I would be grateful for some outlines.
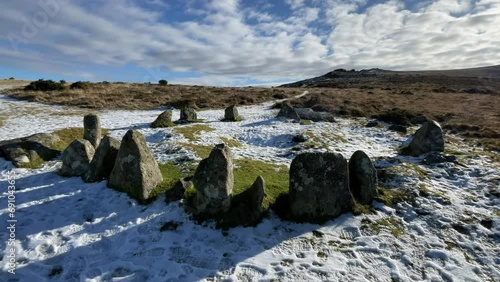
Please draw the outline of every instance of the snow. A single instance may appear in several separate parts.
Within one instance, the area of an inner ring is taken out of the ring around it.
[[[500,247],[499,198],[487,192],[499,186],[499,164],[491,161],[482,154],[468,152],[479,150],[463,142],[453,149],[465,152],[458,164],[448,163],[437,166],[424,166],[419,163],[420,159],[398,156],[397,149],[408,138],[382,128],[364,128],[365,119],[338,119],[338,123],[317,123],[303,125],[275,117],[277,110],[270,110],[271,103],[238,108],[244,120],[237,123],[221,122],[223,110],[200,111],[199,118],[216,131],[204,132],[196,144],[211,146],[221,142],[221,137],[234,138],[244,145],[234,149],[235,158],[249,158],[289,165],[294,156],[289,150],[296,145],[291,140],[293,135],[308,131],[323,139],[324,145],[320,150],[340,152],[348,159],[355,150],[362,150],[375,160],[379,168],[396,166],[401,161],[409,168],[416,166],[427,171],[427,177],[422,178],[412,173],[402,174],[383,185],[411,189],[416,195],[415,204],[403,203],[390,207],[378,202],[373,203],[374,214],[355,216],[349,213],[321,225],[284,222],[272,214],[256,227],[235,228],[225,232],[215,229],[210,223],[196,224],[184,210],[182,201],[165,205],[162,197],[147,206],[139,205],[125,194],[106,188],[106,182],[87,184],[78,178],[64,178],[56,175],[61,161],[47,162],[37,169],[15,169],[10,162],[0,159],[0,222],[7,223],[7,181],[9,172],[14,171],[16,175],[16,228],[17,269],[15,275],[8,273],[8,232],[0,232],[0,246],[3,256],[0,262],[0,281],[271,281],[475,281],[500,281]],[[18,101],[0,95],[0,115],[7,117],[4,127],[0,127],[0,141],[73,126],[82,126],[85,110]],[[164,163],[183,156],[198,158],[188,150],[168,150],[190,141],[170,129],[152,129],[148,126],[164,109],[148,111],[98,111],[103,127],[109,128],[112,136],[120,138],[132,127],[143,133],[157,160]],[[398,222],[404,232],[398,236],[392,235],[390,227],[381,227],[378,234],[366,226],[388,218]],[[165,222],[181,223],[176,230],[159,231]],[[426,197],[418,195],[419,185],[425,185],[433,194]],[[479,224],[485,218],[493,221],[491,229]]]

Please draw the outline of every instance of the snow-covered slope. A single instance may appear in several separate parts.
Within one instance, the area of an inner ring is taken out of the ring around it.
[[[61,163],[52,161],[35,170],[14,168],[10,163],[0,158],[0,246],[3,256],[0,262],[0,281],[320,281],[500,281],[500,202],[497,191],[500,182],[499,163],[491,161],[485,153],[462,142],[457,137],[449,148],[461,153],[458,164],[447,163],[436,166],[421,166],[420,159],[397,156],[397,149],[407,138],[384,128],[363,128],[365,120],[338,119],[337,123],[318,123],[303,125],[275,118],[276,112],[267,104],[239,108],[244,121],[237,123],[220,122],[224,110],[201,111],[198,116],[216,131],[204,132],[197,144],[212,145],[221,142],[221,137],[234,138],[244,145],[233,150],[236,158],[246,157],[289,165],[293,157],[290,153],[293,135],[307,131],[322,138],[323,150],[339,152],[349,158],[354,151],[361,149],[377,161],[377,166],[397,172],[396,177],[381,184],[394,188],[411,190],[414,199],[389,207],[379,202],[373,202],[374,213],[356,216],[347,214],[321,225],[284,222],[272,215],[254,228],[236,228],[224,233],[208,224],[198,225],[184,212],[183,203],[175,202],[166,206],[162,198],[147,206],[139,205],[125,194],[106,188],[106,182],[87,184],[76,178],[63,178],[55,174]],[[0,127],[0,140],[8,139],[73,126],[82,126],[83,110],[21,102],[0,96],[0,115],[7,117],[4,127]],[[129,128],[135,128],[143,133],[159,162],[166,162],[182,156],[197,157],[187,149],[168,154],[169,149],[189,140],[169,129],[152,129],[148,126],[162,110],[150,111],[100,111],[102,126],[110,129],[114,137],[121,138]],[[8,273],[9,234],[4,227],[8,219],[8,176],[13,171],[16,176],[16,249],[17,269],[15,275]],[[165,222],[176,222],[180,225],[175,229],[159,232]]]

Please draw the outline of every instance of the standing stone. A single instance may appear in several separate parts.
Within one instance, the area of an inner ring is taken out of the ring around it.
[[[94,155],[95,150],[91,143],[87,140],[83,139],[77,139],[70,144],[63,153],[62,160],[62,167],[60,171],[60,175],[65,176],[82,176],[89,171],[90,163]]]
[[[192,108],[188,106],[183,106],[181,109],[180,117],[180,121],[185,121],[190,122],[197,121],[197,115],[196,111]]]
[[[193,204],[195,209],[195,213],[207,216],[211,216],[228,211],[231,204],[231,197],[234,184],[233,163],[232,153],[229,147],[224,144],[218,144],[211,152],[208,158],[201,161],[193,177],[192,181],[195,187],[196,191]]]
[[[141,201],[147,200],[155,187],[163,181],[162,175],[158,165],[147,145],[144,136],[136,130],[129,130],[125,135],[121,143],[115,163],[114,167],[110,175],[108,186],[115,189],[128,193],[132,197]]]
[[[84,117],[84,139],[89,141],[94,147],[95,148],[97,148],[101,139],[101,125],[99,116],[98,116],[94,114],[89,114]]]
[[[231,215],[230,220],[225,223],[231,226],[252,226],[258,223],[262,216],[262,205],[265,195],[265,184],[264,179],[259,175],[250,188],[239,194],[232,199],[232,206],[230,211]]]
[[[415,156],[419,156],[419,155],[434,151],[436,152],[440,152],[444,151],[444,139],[443,132],[440,125],[435,121],[428,121],[416,132],[414,137],[409,146],[404,149],[403,152],[410,155]]]
[[[363,204],[370,204],[372,200],[376,195],[377,183],[377,172],[372,162],[368,156],[362,151],[356,151],[351,157],[349,161],[349,178],[350,190],[354,198],[359,202]]]
[[[241,116],[240,118],[236,105],[234,105],[227,107],[225,110],[225,115],[224,120],[227,121],[239,121],[241,120]]]
[[[290,181],[289,192],[291,215],[295,218],[300,220],[315,221],[321,221],[336,217],[343,213],[351,210],[353,203],[353,199],[349,189],[349,184],[348,167],[346,159],[340,154],[334,153],[323,153],[316,152],[312,153],[304,153],[299,155],[292,161],[290,169]]]
[[[172,121],[172,110],[166,110],[157,117],[157,118],[151,125],[152,128],[162,128],[171,127],[175,125]]]
[[[186,190],[190,188],[193,184],[189,178],[183,178],[176,182],[176,183],[173,188],[170,189],[165,192],[165,203],[169,204],[170,202],[181,200],[184,195]]]
[[[278,117],[285,117],[290,119],[294,119],[296,121],[300,121],[301,119],[299,115],[289,102],[287,102],[283,104],[283,105],[277,116]]]
[[[116,159],[120,146],[120,141],[109,136],[105,136],[101,141],[98,147],[90,164],[90,168],[88,172],[83,176],[84,182],[96,182],[108,178],[115,164]]]

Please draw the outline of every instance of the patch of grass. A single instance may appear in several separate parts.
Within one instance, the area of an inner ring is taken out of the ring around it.
[[[300,125],[311,125],[315,122],[308,120],[301,120],[300,123]]]
[[[175,185],[177,181],[184,177],[188,176],[188,174],[182,171],[181,167],[176,165],[172,163],[167,163],[163,164],[158,164],[163,178],[163,182],[154,189],[151,193],[151,198],[154,198],[170,189]]]
[[[367,214],[371,214],[372,213],[371,210],[370,205],[366,205],[362,204],[355,200],[354,200],[353,204],[352,213],[355,215]]]
[[[431,196],[436,197],[442,199],[443,203],[448,205],[451,204],[449,197],[447,197],[444,193],[437,191],[431,190],[424,184],[426,183],[419,183],[418,185],[419,187],[420,195],[424,197]]]
[[[83,127],[69,127],[71,128],[67,128],[54,131],[53,134],[58,135],[61,140],[61,141],[54,145],[53,145],[51,149],[60,150],[58,151],[63,151],[76,139],[82,139],[84,135]],[[102,136],[108,134],[109,130],[103,128],[102,131]]]
[[[320,251],[317,253],[317,257],[321,258],[325,258],[326,256],[326,254],[324,252]]]
[[[388,167],[387,170],[397,175],[399,175],[415,177],[422,180],[424,179],[428,179],[428,171],[425,169],[419,166],[412,163],[406,162],[404,162],[398,165]]]
[[[234,139],[224,137],[220,137],[221,140],[227,145],[231,148],[240,148],[244,146],[243,144],[238,141]]]
[[[45,161],[46,160],[44,160],[38,156],[37,156],[34,158],[30,159],[30,161],[29,163],[25,163],[19,164],[18,168],[19,167],[22,168],[26,168],[35,169],[41,166]]]
[[[210,154],[213,148],[212,146],[201,145],[189,143],[180,143],[178,144],[189,149],[195,152],[199,157],[203,159],[208,157]]]
[[[234,170],[235,185],[234,186],[233,195],[239,194],[251,187],[258,176],[263,176],[265,183],[265,197],[263,203],[263,209],[266,210],[272,205],[281,194],[288,193],[289,179],[288,173],[289,174],[287,166],[274,164],[246,158],[247,159],[239,159],[233,160],[236,166]]]
[[[331,141],[346,143],[350,142],[347,139],[342,136],[336,134],[323,132],[321,135],[322,137]]]
[[[214,131],[216,130],[212,128],[208,125],[204,124],[195,124],[190,126],[178,127],[174,129],[176,132],[182,134],[187,139],[192,142],[200,141],[200,139],[199,135],[203,132],[209,132]]]
[[[364,223],[366,224],[361,227],[363,228],[367,228],[373,231],[378,235],[383,229],[388,230],[393,236],[398,237],[404,234],[404,228],[401,222],[395,218],[393,217],[388,217],[386,218],[379,219],[374,222]]]
[[[444,241],[446,245],[446,249],[449,250],[453,249],[457,247],[457,244],[453,242],[448,241]]]
[[[411,204],[414,204],[414,196],[411,190],[407,189],[395,188],[391,189],[389,188],[379,187],[377,190],[377,195],[374,199],[383,203],[388,206],[393,206],[401,202],[407,202]]]

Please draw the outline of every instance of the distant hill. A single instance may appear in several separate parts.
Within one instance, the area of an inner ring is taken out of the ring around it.
[[[403,88],[407,87],[412,88],[421,86],[427,88],[431,87],[436,92],[462,92],[474,94],[500,94],[500,65],[476,68],[451,70],[413,71],[393,71],[380,69],[376,68],[358,71],[353,70],[337,69],[321,76],[282,85],[279,87],[305,87],[310,88],[315,87],[338,88],[364,88],[371,87],[380,88],[396,86],[399,88]]]

